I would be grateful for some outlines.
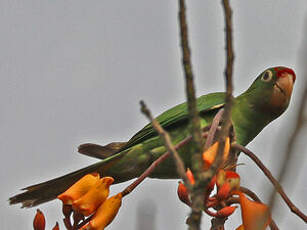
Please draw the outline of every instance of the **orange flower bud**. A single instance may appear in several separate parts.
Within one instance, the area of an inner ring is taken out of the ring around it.
[[[53,228],[52,230],[59,230],[59,226],[57,221],[56,224]]]
[[[111,177],[104,177],[98,181],[87,193],[78,199],[73,202],[72,206],[74,210],[81,213],[85,216],[87,216],[93,213],[107,198],[109,194],[109,187],[114,181],[115,180]]]
[[[202,156],[204,164],[204,169],[207,170],[211,165],[214,161],[216,157],[218,150],[219,143],[217,142],[216,142],[211,146],[204,152],[203,152]],[[223,161],[226,161],[228,157],[230,148],[230,139],[228,136],[225,141],[224,151],[223,156]]]
[[[99,174],[97,173],[95,174],[88,174],[83,177],[74,184],[67,190],[63,193],[59,195],[58,196],[57,198],[61,200],[62,200],[63,204],[67,204],[71,205],[74,201],[82,196],[90,190],[99,180]]]
[[[177,191],[178,196],[181,201],[189,206],[190,206],[191,202],[190,201],[189,195],[186,187],[182,182],[179,182],[178,186]]]
[[[202,157],[204,164],[204,169],[206,169],[206,170],[210,167],[214,160],[216,156],[218,148],[218,142],[216,142],[211,146],[204,152],[203,151]]]
[[[45,230],[45,218],[43,213],[38,209],[37,208],[37,212],[34,219],[33,224],[34,230]]]
[[[192,171],[188,168],[186,172],[186,175],[191,184],[194,185],[195,183],[194,175],[193,175]]]
[[[122,201],[122,194],[120,193],[116,195],[111,197],[104,202],[102,204],[94,215],[91,221],[81,229],[86,230],[104,230],[105,227],[110,224],[117,214],[121,205]]]
[[[235,211],[237,207],[235,206],[227,206],[223,208],[218,211],[217,212],[217,217],[222,217],[224,218],[230,216]]]
[[[249,200],[244,194],[240,192],[236,192],[236,194],[238,194],[240,198],[241,212],[243,223],[244,229],[253,230],[265,230],[271,220],[270,214],[268,206],[262,203],[257,202]]]
[[[220,200],[223,200],[227,198],[230,194],[231,189],[230,184],[226,182],[227,183],[225,183],[221,186],[218,188],[217,198]]]

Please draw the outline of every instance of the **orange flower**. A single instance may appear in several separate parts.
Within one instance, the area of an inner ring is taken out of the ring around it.
[[[193,184],[194,186],[195,182],[194,176],[192,172],[189,168],[188,168],[186,172],[186,175],[192,186]]]
[[[222,217],[224,218],[230,216],[235,211],[237,207],[235,206],[227,206],[223,208],[218,211],[217,210],[217,215],[218,217]]]
[[[240,198],[241,212],[243,223],[244,229],[247,230],[263,230],[267,227],[271,220],[271,219],[268,206],[262,203],[257,202],[249,200],[244,194],[240,192],[236,192],[236,194],[238,194]]]
[[[230,194],[231,188],[229,183],[227,182],[225,183],[221,186],[218,188],[217,199],[222,200],[226,199]]]
[[[37,208],[37,212],[34,219],[33,224],[34,230],[44,230],[45,228],[45,218],[43,213],[38,209]]]
[[[203,152],[202,156],[204,164],[204,169],[207,170],[211,165],[214,161],[216,157],[218,150],[219,143],[217,142],[216,142],[211,146],[204,152]],[[225,141],[224,152],[223,157],[223,161],[226,161],[228,157],[230,148],[230,139],[228,136]]]
[[[189,205],[191,204],[187,188],[186,187],[182,182],[179,182],[178,186],[177,191],[178,196],[181,201],[186,204]]]
[[[120,193],[116,195],[111,197],[104,202],[102,204],[94,215],[91,221],[81,229],[85,230],[104,230],[105,227],[110,224],[117,214],[121,205],[122,201],[122,194]]]
[[[56,224],[53,228],[52,230],[59,230],[59,226],[57,221]]]
[[[244,230],[244,226],[242,225],[241,225],[237,228],[235,229],[237,230]]]
[[[74,201],[73,202],[72,206],[74,210],[81,213],[85,216],[87,216],[93,213],[107,198],[109,194],[109,189],[110,185],[115,181],[112,177],[103,177],[103,178],[97,181],[95,185],[91,187],[89,191],[78,199]]]
[[[57,198],[61,200],[62,200],[63,204],[67,204],[71,205],[76,199],[78,199],[90,190],[99,180],[99,174],[97,173],[93,174],[88,174],[83,177],[74,184],[67,190],[63,193],[59,195],[58,196]]]

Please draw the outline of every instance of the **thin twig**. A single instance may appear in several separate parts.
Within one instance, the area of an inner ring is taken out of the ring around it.
[[[271,173],[264,165],[258,157],[252,152],[248,149],[243,146],[233,142],[232,147],[235,148],[240,151],[243,152],[252,159],[263,172],[268,178],[274,186],[276,190],[281,196],[292,212],[294,213],[298,216],[306,223],[307,221],[307,216],[297,208],[289,198],[284,191],[282,187],[277,180],[273,177]]]
[[[204,147],[204,151],[206,151],[213,143],[214,138],[220,122],[224,112],[224,109],[220,109],[219,111],[214,118],[211,124],[211,125]]]
[[[121,192],[123,196],[125,196],[132,192],[142,181],[152,173],[157,166],[170,156],[170,152],[168,151],[162,155],[156,160],[142,173],[140,177],[139,177],[131,184],[127,187]],[[190,142],[192,140],[192,136],[191,135],[187,137],[174,146],[174,147],[177,151],[179,149]],[[208,132],[207,130],[211,128],[211,125],[208,125],[202,129],[202,138],[204,139],[208,138],[210,131]],[[186,185],[189,190],[189,181]],[[215,117],[214,119],[217,119],[218,117],[217,118]],[[218,131],[218,126],[217,129]]]
[[[293,132],[289,140],[285,153],[282,166],[280,168],[280,172],[278,177],[277,177],[280,184],[282,184],[283,181],[287,171],[287,169],[290,164],[291,155],[293,151],[294,144],[300,131],[303,126],[304,121],[305,123],[304,115],[304,111],[306,107],[307,95],[307,81],[305,81],[305,86],[302,98],[300,103],[299,108],[298,114],[296,119],[296,124]],[[276,194],[276,190],[273,190],[273,191],[270,198],[269,205],[272,209],[273,211],[275,200]]]
[[[227,218],[213,218],[211,221],[211,226],[210,230],[222,230],[226,229],[224,228],[225,220],[226,222]]]
[[[261,201],[255,193],[249,189],[245,187],[241,186],[239,189],[239,190],[247,195],[255,201],[263,203]]]
[[[200,229],[200,225],[202,213],[203,201],[204,194],[202,193],[199,185],[199,181],[200,175],[203,169],[201,158],[202,144],[200,121],[198,113],[195,95],[195,90],[193,80],[193,76],[190,50],[188,40],[188,31],[185,12],[185,0],[179,0],[179,15],[180,35],[182,52],[183,54],[182,61],[184,69],[186,85],[186,90],[188,107],[190,124],[191,128],[192,139],[193,145],[192,143],[190,151],[192,154],[191,158],[192,166],[192,170],[196,179],[196,183],[191,194],[192,206],[192,211],[189,217],[187,222],[190,230],[195,230]],[[210,179],[209,177],[204,184],[209,183]]]
[[[132,192],[142,181],[152,173],[157,166],[171,155],[172,154],[168,151],[162,155],[156,160],[142,173],[140,177],[139,177],[131,184],[122,191],[122,195],[125,196]],[[192,139],[191,136],[189,136],[182,141],[176,145],[175,144],[175,149],[177,149],[188,143]]]
[[[225,143],[225,139],[229,134],[229,130],[231,126],[231,110],[233,102],[233,98],[232,94],[233,90],[233,85],[232,81],[233,69],[234,54],[233,50],[232,31],[232,11],[228,0],[222,0],[222,3],[224,11],[225,18],[226,32],[226,39],[225,37],[226,45],[226,66],[225,73],[226,93],[225,104],[223,117],[223,121],[222,130],[219,137],[219,144],[218,153],[214,163],[213,164],[213,169],[217,169],[222,159]]]
[[[137,178],[134,182],[127,187],[121,192],[123,196],[125,196],[131,192],[147,177],[152,173],[157,166],[171,155],[170,151],[168,151],[162,155],[156,160],[143,172],[141,176]],[[193,137],[189,136],[174,146],[174,147],[176,150],[180,148],[190,142],[192,138]],[[205,136],[208,134],[206,133],[202,134]],[[189,185],[188,183],[187,185]]]
[[[192,70],[191,57],[188,38],[188,30],[185,11],[186,11],[185,4],[185,0],[179,0],[179,14],[181,46],[183,55],[182,62],[184,69],[186,85],[186,91],[188,107],[189,116],[191,127],[191,132],[194,144],[195,144],[195,153],[200,155],[202,149],[202,145],[201,130],[200,121],[197,108],[195,93],[195,89],[193,80],[194,78]],[[198,170],[203,167],[198,163]]]
[[[225,76],[226,90],[226,94],[224,110],[223,116],[222,121],[223,119],[222,129],[219,134],[218,141],[219,143],[217,156],[209,170],[214,175],[216,171],[220,166],[222,161],[225,144],[225,140],[229,133],[231,125],[231,110],[233,102],[233,95],[232,97],[233,87],[232,80],[233,66],[234,54],[233,56],[232,33],[232,11],[229,4],[228,0],[222,0],[222,3],[224,11],[226,28],[226,64]],[[211,229],[224,229],[224,224],[225,220],[222,220],[214,218],[211,222]]]
[[[168,151],[162,155],[156,160],[142,173],[140,177],[139,177],[131,184],[127,187],[121,192],[123,197],[127,195],[133,191],[147,176],[162,162],[170,156],[170,152]]]
[[[202,170],[201,157],[202,146],[201,129],[199,115],[197,108],[197,104],[195,94],[195,89],[193,80],[194,78],[192,70],[191,58],[191,54],[189,46],[188,35],[188,29],[186,19],[186,15],[185,0],[179,0],[179,14],[180,34],[182,53],[183,54],[182,58],[182,62],[184,69],[186,86],[186,90],[188,109],[191,131],[193,145],[192,146],[191,153],[193,153],[192,162],[192,167],[193,171],[197,174],[197,172]]]
[[[186,170],[184,164],[184,163],[176,150],[176,149],[172,143],[171,137],[170,136],[162,127],[157,120],[153,118],[150,111],[147,107],[145,103],[142,101],[140,101],[142,114],[143,112],[151,122],[153,126],[153,127],[158,133],[163,140],[165,145],[167,149],[172,155],[174,158],[176,164],[178,175],[183,179],[185,183],[189,183],[186,176]]]

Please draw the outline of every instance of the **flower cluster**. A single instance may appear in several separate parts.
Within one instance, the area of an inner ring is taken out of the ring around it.
[[[89,216],[89,222],[79,228],[85,230],[103,230],[106,226],[110,224],[115,217],[121,205],[122,197],[121,193],[108,198],[109,194],[109,187],[115,180],[111,177],[106,177],[100,178],[99,174],[94,173],[92,174],[88,174],[83,177],[63,193],[57,197],[63,202],[63,213],[65,217],[64,222],[67,229],[78,229],[78,223],[83,220],[84,224],[84,217]],[[70,221],[70,217],[73,212],[74,225],[72,225]]]
[[[271,220],[268,206],[262,203],[250,200],[246,197],[244,193],[240,191],[240,176],[235,171],[229,170],[219,169],[216,175],[213,177],[205,190],[204,205],[204,211],[210,216],[217,218],[226,218],[233,214],[237,207],[232,204],[239,203],[241,208],[242,224],[237,230],[263,230],[267,227]],[[209,169],[216,157],[218,149],[218,141],[202,154],[205,170]],[[184,203],[190,206],[191,204],[191,199],[189,195],[187,187],[181,182],[179,182],[177,193],[180,200]],[[227,138],[225,144],[223,160],[225,162],[229,154],[230,147],[229,138]],[[189,183],[193,186],[195,182],[193,174],[189,168],[186,173]],[[216,190],[215,194],[212,193]]]

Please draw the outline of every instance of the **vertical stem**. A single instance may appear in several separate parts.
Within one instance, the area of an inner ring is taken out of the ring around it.
[[[223,9],[224,9],[225,20],[226,30],[225,28],[226,34],[225,40],[226,42],[226,65],[225,74],[226,92],[225,107],[223,117],[223,123],[221,132],[219,138],[218,137],[219,143],[218,154],[212,167],[214,171],[219,167],[222,157],[225,144],[225,139],[229,134],[229,130],[231,126],[231,110],[233,103],[233,87],[232,80],[233,70],[234,54],[233,50],[232,31],[232,11],[228,0],[222,0]]]
[[[193,82],[193,76],[190,50],[188,42],[188,31],[186,19],[185,8],[185,4],[184,0],[179,0],[179,17],[181,46],[183,54],[182,63],[184,68],[186,85],[186,89],[188,108],[189,113],[190,127],[192,137],[193,147],[189,150],[192,154],[192,170],[196,179],[196,186],[194,186],[191,194],[192,202],[192,211],[190,215],[188,223],[190,230],[195,230],[200,229],[200,225],[202,213],[203,201],[203,193],[197,185],[198,178],[202,171],[202,162],[201,158],[202,148],[202,144],[200,121],[196,103],[194,83]]]

